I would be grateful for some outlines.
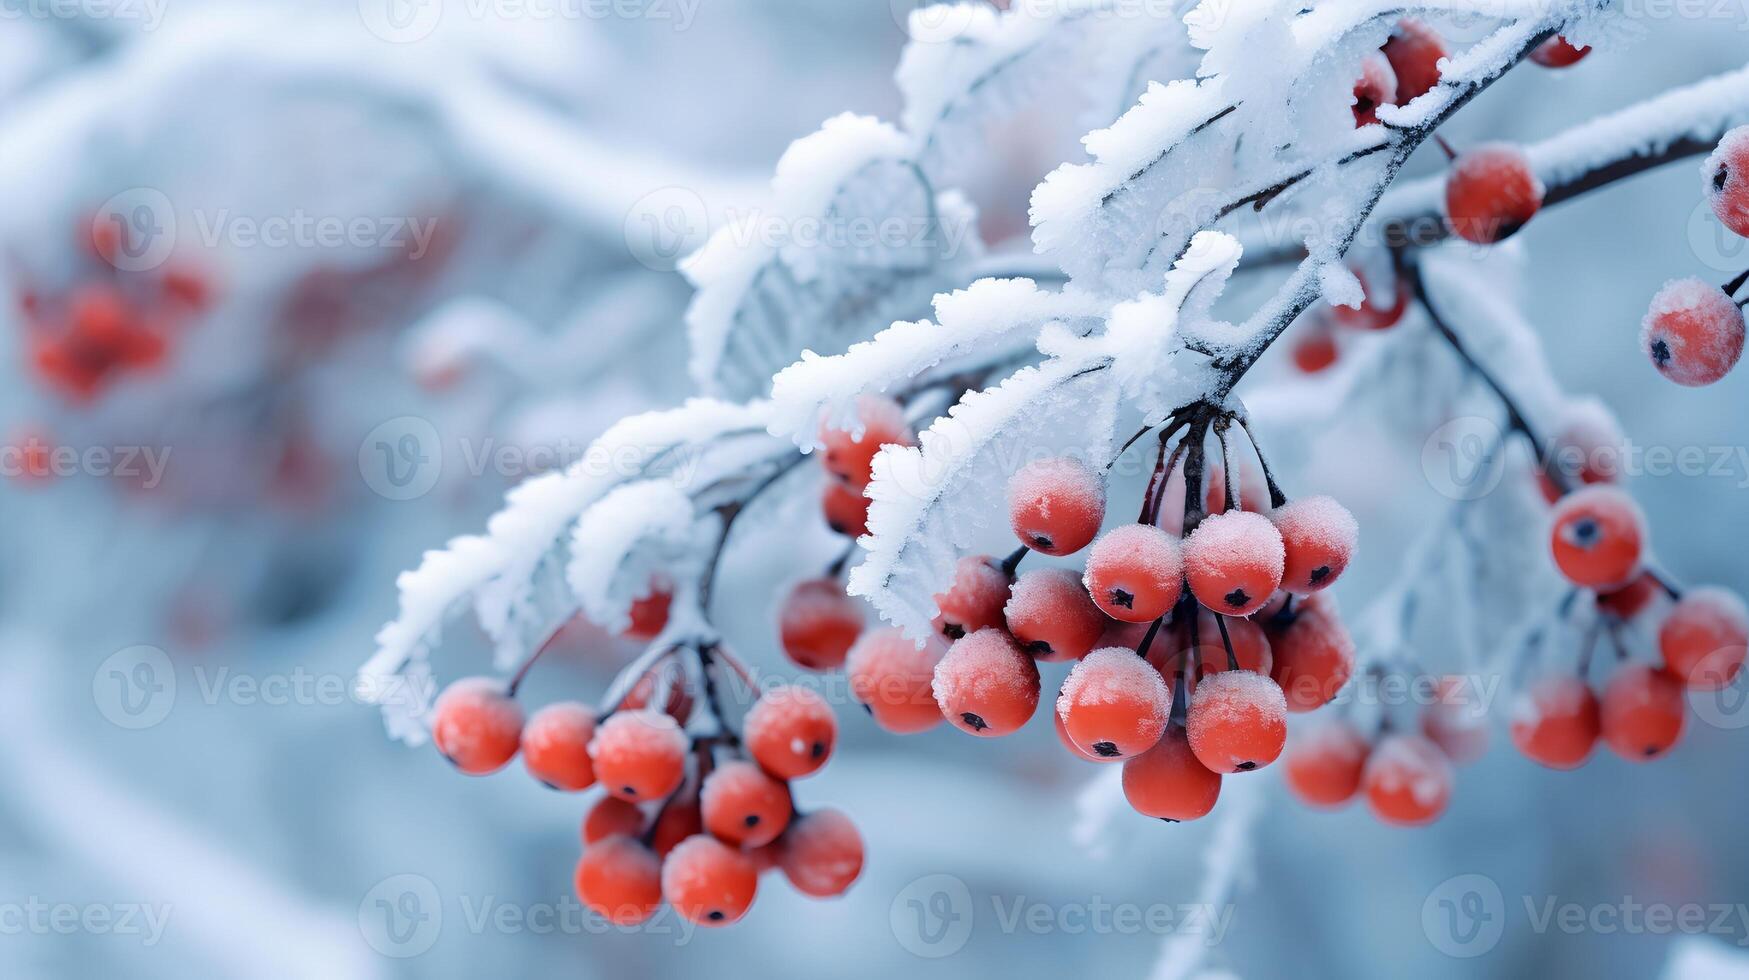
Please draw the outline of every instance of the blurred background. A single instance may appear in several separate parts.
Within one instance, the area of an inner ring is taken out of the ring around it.
[[[453,535],[476,530],[517,482],[575,459],[609,423],[690,395],[682,317],[690,291],[674,264],[735,209],[757,206],[783,148],[844,109],[892,118],[905,3],[462,0],[18,0],[0,8],[0,445],[0,913],[0,971],[10,977],[261,977],[684,976],[742,977],[1030,975],[1043,964],[1122,977],[1190,971],[1255,976],[1740,976],[1749,924],[1742,713],[1695,726],[1669,761],[1637,768],[1605,756],[1575,774],[1549,774],[1510,751],[1497,710],[1491,752],[1461,773],[1453,809],[1430,830],[1381,829],[1364,812],[1307,813],[1267,774],[1234,783],[1215,819],[1177,827],[1103,809],[1114,792],[1039,725],[997,745],[945,730],[898,739],[841,706],[842,749],[807,795],[853,813],[869,845],[864,878],[844,900],[812,903],[770,879],[747,920],[723,932],[622,933],[592,924],[570,894],[583,804],[510,771],[462,779],[433,752],[392,743],[350,682],[395,606],[394,576]],[[1562,384],[1608,402],[1635,445],[1729,449],[1725,472],[1635,478],[1664,562],[1682,578],[1749,591],[1745,378],[1677,392],[1643,363],[1635,336],[1646,296],[1674,275],[1730,277],[1749,257],[1705,222],[1696,168],[1683,163],[1561,208],[1519,235],[1515,285]],[[1453,142],[1533,138],[1676,85],[1743,65],[1749,3],[1635,16],[1641,30],[1565,73],[1517,72],[1447,127]],[[1398,574],[1399,542],[1444,505],[1420,473],[1420,438],[1356,419],[1291,451],[1293,483],[1344,499],[1365,527],[1360,562],[1339,589],[1354,611]],[[989,246],[1025,250],[1027,192],[1085,128],[1021,116],[995,133],[971,185]],[[824,527],[731,556],[729,637],[759,669],[785,672],[771,620],[776,588],[828,541]],[[579,626],[529,680],[534,699],[595,696],[637,647]],[[1627,906],[1704,910],[1661,925]],[[810,503],[773,524],[818,523]],[[1583,909],[1576,929],[1546,911]]]

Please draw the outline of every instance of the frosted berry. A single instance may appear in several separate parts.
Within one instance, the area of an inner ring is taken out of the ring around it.
[[[933,623],[939,634],[949,640],[956,640],[982,629],[1003,626],[1003,610],[1009,598],[1010,583],[1008,578],[991,558],[984,556],[969,556],[960,559],[957,565],[955,578],[948,590],[934,597],[939,611]]]
[[[1461,154],[1453,161],[1446,185],[1446,206],[1448,219],[1455,234],[1475,244],[1492,244],[1508,238],[1529,222],[1541,206],[1546,190],[1523,151],[1514,145],[1494,143],[1482,145]]]
[[[1397,24],[1391,36],[1381,48],[1398,80],[1395,103],[1401,106],[1429,91],[1439,82],[1441,75],[1439,62],[1448,55],[1447,48],[1438,33],[1422,22],[1411,18],[1402,18]]]
[[[1014,475],[1007,486],[1011,526],[1021,542],[1034,551],[1055,556],[1069,555],[1087,546],[1097,535],[1104,518],[1106,499],[1104,480],[1084,462],[1070,456],[1033,462]]]
[[[1561,426],[1551,446],[1548,466],[1557,470],[1567,486],[1576,486],[1613,482],[1619,479],[1626,438],[1611,412],[1594,398],[1569,402],[1564,411]],[[1562,496],[1561,487],[1546,473],[1539,474],[1546,499],[1552,504]]]
[[[1370,125],[1378,123],[1377,109],[1380,105],[1393,103],[1396,97],[1398,81],[1388,59],[1376,51],[1363,59],[1361,73],[1353,88],[1353,111],[1356,127]]]
[[[1176,724],[1169,726],[1154,746],[1124,763],[1121,781],[1124,794],[1131,807],[1143,815],[1172,822],[1194,820],[1210,812],[1218,800],[1222,780],[1221,775],[1205,767],[1192,752],[1184,729]]]
[[[1541,677],[1517,696],[1511,712],[1510,733],[1514,745],[1528,758],[1547,767],[1559,770],[1569,770],[1581,766],[1591,754],[1600,734],[1600,711],[1598,702],[1590,687],[1578,676],[1560,674]]]
[[[1601,732],[1605,743],[1619,756],[1630,761],[1645,761],[1665,755],[1679,740],[1685,725],[1682,683],[1673,673],[1641,664],[1628,664],[1617,670],[1604,687],[1600,709]]]
[[[746,714],[743,725],[743,739],[754,760],[773,777],[789,780],[811,775],[825,765],[833,750],[837,735],[837,719],[820,693],[805,687],[787,685],[767,690]]]
[[[631,686],[618,706],[620,710],[636,710],[652,706],[652,699],[659,701],[659,708],[683,726],[690,717],[694,702],[681,670],[676,664],[670,662],[661,668],[645,673]]]
[[[623,634],[628,639],[647,642],[656,638],[667,625],[672,594],[666,586],[657,585],[648,595],[633,601],[629,611],[630,624]]]
[[[1736,594],[1718,587],[1701,587],[1686,591],[1660,627],[1658,640],[1665,667],[1691,690],[1714,691],[1730,685],[1741,671],[1749,648],[1749,610]]]
[[[1318,808],[1336,808],[1352,800],[1359,793],[1364,768],[1370,753],[1370,745],[1349,721],[1339,718],[1316,726],[1297,736],[1288,750],[1284,761],[1286,781],[1291,792],[1304,803]]]
[[[1177,540],[1159,528],[1140,524],[1125,524],[1108,531],[1095,542],[1087,560],[1084,583],[1097,607],[1112,618],[1127,622],[1149,622],[1163,615],[1177,602],[1182,592],[1183,564]]]
[[[627,926],[643,923],[656,913],[663,897],[662,866],[656,854],[634,837],[615,834],[588,845],[575,870],[574,885],[581,903],[594,914],[615,925]]]
[[[649,831],[650,845],[657,855],[665,858],[680,842],[705,831],[701,808],[696,792],[684,786],[659,811]]]
[[[1341,620],[1335,602],[1328,595],[1320,594],[1296,601],[1286,623],[1274,617],[1265,621],[1273,656],[1271,676],[1282,689],[1288,709],[1293,712],[1312,711],[1330,702],[1350,679],[1354,669],[1355,647],[1349,632]]]
[[[1329,496],[1316,496],[1293,501],[1274,511],[1270,516],[1281,536],[1285,552],[1281,588],[1302,597],[1323,590],[1336,582],[1345,570],[1354,552],[1358,535],[1358,525],[1348,510]]]
[[[503,768],[516,754],[520,747],[524,716],[521,705],[506,693],[504,683],[492,678],[472,677],[458,680],[445,689],[435,703],[432,736],[435,746],[458,770],[469,775],[485,775]]]
[[[705,778],[700,793],[701,813],[707,830],[723,842],[744,847],[760,847],[776,839],[788,825],[792,812],[792,803],[787,783],[773,778],[752,762],[733,760],[721,764]]]
[[[1070,739],[1081,748],[1103,759],[1130,758],[1152,747],[1163,734],[1171,708],[1172,696],[1159,672],[1133,650],[1123,648],[1106,648],[1094,651],[1075,664],[1064,681],[1055,708]]]
[[[860,875],[864,859],[864,844],[855,826],[845,814],[833,808],[822,808],[797,817],[780,842],[778,864],[789,881],[799,891],[814,898],[826,898],[844,894]]]
[[[882,729],[899,734],[922,732],[939,724],[943,717],[932,690],[934,672],[946,649],[939,639],[933,639],[920,649],[897,628],[881,628],[867,631],[850,650],[846,663],[851,693]]]
[[[825,470],[859,491],[871,481],[873,458],[883,446],[891,444],[908,445],[914,441],[914,435],[905,420],[902,407],[891,399],[879,396],[863,396],[858,401],[857,416],[859,432],[823,426],[819,437],[824,447],[822,462]]]
[[[1266,516],[1242,511],[1207,517],[1184,543],[1184,570],[1189,587],[1200,603],[1212,611],[1232,616],[1246,616],[1262,607],[1281,584],[1286,558],[1282,535]]]
[[[688,741],[678,724],[667,714],[648,709],[616,712],[600,723],[589,745],[597,779],[609,793],[632,803],[664,798],[678,788],[683,778]]]
[[[827,526],[834,532],[852,538],[860,538],[868,533],[867,521],[870,502],[858,488],[852,487],[836,479],[827,479],[823,494],[822,507]]]
[[[758,869],[750,857],[708,835],[697,835],[682,841],[662,861],[660,877],[662,895],[684,919],[701,925],[724,926],[739,920],[751,906],[757,891]]]
[[[1730,130],[1702,166],[1708,198],[1714,213],[1725,226],[1738,235],[1749,236],[1749,125]]]
[[[1036,665],[1004,631],[991,628],[978,631],[954,643],[935,669],[932,688],[942,715],[957,728],[980,737],[997,737],[1017,731],[1034,713],[1039,702],[1040,680]]]
[[[1033,569],[1018,576],[1003,612],[1008,630],[1025,651],[1042,661],[1066,661],[1083,657],[1098,644],[1109,622],[1094,604],[1079,575],[1066,568]]]
[[[1398,734],[1386,736],[1376,745],[1363,770],[1362,783],[1370,809],[1380,821],[1396,825],[1417,826],[1431,823],[1443,814],[1450,801],[1454,780],[1451,763],[1435,743],[1420,735]]]
[[[1632,620],[1652,604],[1663,591],[1655,578],[1649,573],[1643,572],[1625,586],[1611,591],[1600,593],[1597,598],[1598,609],[1623,621]]]
[[[610,795],[604,795],[590,808],[583,822],[581,832],[583,841],[587,845],[615,835],[638,837],[643,831],[645,824],[645,816],[638,806]]]
[[[1561,68],[1568,67],[1582,60],[1592,49],[1588,46],[1576,47],[1561,36],[1556,36],[1544,42],[1530,52],[1529,58],[1538,65],[1549,68]]]
[[[594,709],[577,702],[560,702],[543,707],[530,718],[521,735],[521,747],[524,764],[531,775],[552,788],[564,791],[579,791],[594,784],[595,776],[587,748],[597,723]]]
[[[1338,360],[1339,352],[1333,332],[1327,325],[1317,325],[1300,333],[1292,345],[1291,354],[1295,367],[1304,374],[1317,374],[1332,366]]]
[[[1215,673],[1198,684],[1190,703],[1186,727],[1190,745],[1198,760],[1208,769],[1220,773],[1247,771],[1268,765],[1280,755],[1286,738],[1286,706],[1281,690],[1266,676],[1242,670]]]
[[[1641,346],[1657,370],[1669,380],[1688,387],[1707,386],[1725,377],[1740,359],[1745,345],[1745,322],[1743,312],[1722,289],[1695,277],[1668,282],[1654,298],[1642,323]]]
[[[778,615],[781,646],[790,660],[809,670],[824,671],[841,667],[848,652],[862,631],[864,620],[861,604],[847,595],[842,586],[833,578],[803,580],[792,588],[782,605]]]
[[[1431,695],[1421,714],[1422,733],[1435,743],[1454,765],[1467,765],[1480,759],[1486,752],[1489,742],[1487,702],[1474,679],[1460,675],[1447,675],[1433,679]]]
[[[1639,573],[1645,538],[1645,517],[1631,496],[1619,488],[1605,484],[1586,487],[1563,498],[1555,507],[1551,541],[1553,557],[1561,573],[1572,583],[1585,588],[1612,590],[1630,582]]]
[[[1408,283],[1401,277],[1395,277],[1392,283],[1392,295],[1388,305],[1384,305],[1363,271],[1355,268],[1354,273],[1363,290],[1363,299],[1359,308],[1337,305],[1330,307],[1331,315],[1335,321],[1345,327],[1368,330],[1384,330],[1395,326],[1406,314],[1412,298],[1412,291]]]
[[[1054,729],[1060,743],[1073,755],[1083,760],[1097,763],[1116,762],[1125,761],[1119,757],[1103,758],[1075,744],[1066,730],[1060,713],[1054,710],[1050,713],[1054,724]]]

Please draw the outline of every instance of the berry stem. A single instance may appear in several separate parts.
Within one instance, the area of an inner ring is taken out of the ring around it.
[[[1730,297],[1735,298],[1736,294],[1749,282],[1749,270],[1745,270],[1744,272],[1733,279],[1728,283],[1722,287],[1724,292]]]
[[[1188,536],[1200,523],[1204,516],[1203,501],[1203,486],[1205,453],[1203,445],[1210,423],[1205,415],[1193,421],[1185,438],[1186,452],[1184,467],[1185,475],[1185,510],[1183,524],[1184,535]]]
[[[1226,510],[1230,513],[1240,510],[1240,495],[1237,488],[1241,481],[1240,474],[1236,467],[1227,435],[1230,419],[1225,415],[1214,420],[1213,427],[1221,453],[1224,472],[1223,486]]]
[[[1150,625],[1136,650],[1137,656],[1145,658],[1148,654],[1157,634],[1161,628],[1165,617],[1161,616],[1155,619]]]
[[[1458,154],[1446,139],[1440,135],[1434,132],[1432,138],[1447,157],[1448,162],[1457,160]]]
[[[508,697],[515,698],[522,683],[533,666],[552,645],[563,631],[566,624],[562,621],[559,626],[553,629],[534,652],[524,660],[507,684],[506,693]]]
[[[1247,416],[1237,415],[1236,420],[1250,443],[1262,469],[1271,502],[1271,509],[1282,508],[1288,502],[1288,498],[1281,488],[1255,434],[1251,428]],[[1289,603],[1292,598],[1290,593]]]
[[[1018,567],[1031,550],[1028,546],[1022,545],[1003,559],[998,568],[1005,577],[1011,581],[1015,578]]]
[[[716,677],[712,670],[713,665],[718,662],[720,650],[716,644],[701,644],[694,648],[697,656],[705,702],[717,725],[719,739],[726,747],[735,748],[741,743],[739,737],[729,726],[723,711]]]
[[[1226,617],[1216,613],[1215,617],[1226,653],[1229,670],[1236,671],[1240,669],[1236,656],[1225,621]]]

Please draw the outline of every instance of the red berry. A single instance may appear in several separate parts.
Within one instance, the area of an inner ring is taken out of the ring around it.
[[[688,740],[677,723],[667,714],[648,709],[615,712],[599,724],[588,747],[597,778],[609,793],[631,802],[641,802],[666,797],[678,788],[684,776]]]
[[[1613,591],[1600,593],[1596,599],[1599,609],[1623,621],[1631,620],[1647,608],[1663,592],[1662,588],[1650,573],[1643,572],[1626,585]]]
[[[1042,661],[1067,661],[1083,657],[1097,645],[1109,622],[1094,604],[1078,575],[1069,569],[1048,568],[1028,571],[1015,580],[1003,615],[1009,632],[1027,652]]]
[[[1070,456],[1033,462],[1014,475],[1007,486],[1011,526],[1021,542],[1034,551],[1055,556],[1069,555],[1087,546],[1097,535],[1104,518],[1106,499],[1105,486],[1100,476],[1083,462]]]
[[[1108,531],[1095,542],[1087,561],[1084,582],[1094,603],[1108,616],[1126,622],[1149,622],[1165,614],[1180,598],[1183,585],[1183,563],[1177,540],[1159,528],[1140,524],[1125,524]]]
[[[1371,125],[1378,122],[1377,110],[1380,105],[1392,103],[1396,97],[1398,82],[1396,75],[1389,62],[1381,53],[1370,53],[1363,59],[1361,75],[1355,82],[1353,89],[1353,111],[1356,127]]]
[[[1707,182],[1706,189],[1712,209],[1721,222],[1738,235],[1749,236],[1749,126],[1741,126],[1727,133],[1702,167]]]
[[[1159,672],[1134,651],[1126,648],[1106,648],[1094,651],[1075,664],[1064,681],[1055,708],[1071,741],[1078,747],[1104,759],[1130,758],[1152,748],[1164,732],[1171,709],[1172,696]]]
[[[1286,557],[1282,535],[1266,516],[1242,511],[1207,517],[1184,542],[1184,572],[1193,595],[1208,609],[1231,616],[1246,616],[1262,607],[1281,584]]]
[[[1601,484],[1584,488],[1565,497],[1555,506],[1551,542],[1554,559],[1562,574],[1572,583],[1585,588],[1612,590],[1628,584],[1639,572],[1645,537],[1644,517],[1637,504],[1625,491],[1611,485]]]
[[[779,612],[780,641],[785,654],[798,665],[811,670],[822,671],[841,667],[848,652],[862,631],[864,620],[861,605],[849,596],[835,579],[823,578],[801,581],[790,591]]]
[[[1221,776],[1205,767],[1192,752],[1184,728],[1174,724],[1167,727],[1161,738],[1145,752],[1125,762],[1122,774],[1122,790],[1131,807],[1143,815],[1173,822],[1193,820],[1208,814],[1217,802],[1221,787]]]
[[[1600,729],[1599,704],[1590,687],[1580,677],[1558,674],[1540,678],[1518,696],[1512,710],[1510,733],[1514,744],[1526,757],[1547,767],[1559,770],[1574,770],[1585,762],[1598,740]]]
[[[837,727],[835,715],[820,694],[808,688],[786,684],[766,691],[746,714],[743,725],[743,738],[752,757],[768,773],[775,777],[788,780],[810,775],[825,765],[835,746]]]
[[[1355,647],[1349,633],[1339,616],[1335,602],[1328,595],[1320,594],[1297,601],[1286,623],[1272,618],[1265,621],[1271,641],[1273,660],[1271,676],[1282,689],[1288,709],[1293,712],[1308,712],[1329,703],[1349,680],[1354,669]]]
[[[1485,700],[1470,678],[1459,675],[1448,675],[1434,679],[1431,698],[1422,711],[1421,724],[1423,734],[1435,743],[1454,765],[1467,765],[1476,761],[1485,754],[1489,741],[1488,719]]]
[[[72,329],[78,338],[101,348],[114,349],[127,343],[129,337],[137,328],[132,309],[118,289],[111,285],[102,283],[82,286],[75,291],[69,302],[69,317]]]
[[[645,821],[644,813],[636,805],[612,796],[602,796],[588,812],[582,826],[582,839],[586,845],[617,835],[636,838],[643,832]]]
[[[1039,702],[1040,680],[1036,664],[1001,630],[987,627],[953,643],[934,671],[933,690],[942,715],[955,727],[981,737],[996,737],[1014,733],[1033,716]]]
[[[689,720],[694,704],[693,698],[686,684],[683,672],[678,665],[670,661],[661,668],[648,672],[639,678],[626,693],[619,706],[620,710],[635,710],[650,707],[653,698],[661,701],[661,710],[683,726]]]
[[[1544,42],[1530,52],[1529,58],[1538,65],[1549,68],[1562,68],[1570,66],[1583,59],[1592,50],[1589,46],[1575,47],[1562,36],[1557,36]]]
[[[655,914],[663,898],[662,867],[655,853],[631,836],[613,835],[587,846],[575,872],[574,883],[580,902],[594,914],[616,925],[627,926],[642,923]]]
[[[823,427],[819,437],[824,447],[822,463],[827,471],[859,491],[871,481],[873,458],[883,446],[891,444],[910,445],[915,439],[905,419],[902,407],[891,399],[878,396],[864,396],[858,400],[857,416],[860,432]]]
[[[1280,755],[1286,738],[1286,705],[1281,690],[1268,677],[1249,671],[1226,671],[1209,676],[1198,684],[1190,703],[1186,726],[1190,745],[1200,763],[1214,772],[1227,773],[1252,770],[1268,765]]]
[[[836,479],[827,479],[825,483],[822,505],[826,523],[833,532],[852,538],[860,538],[868,533],[867,521],[870,500],[864,496],[859,488],[852,487]]]
[[[1394,294],[1390,306],[1381,306],[1362,269],[1352,270],[1363,290],[1363,299],[1360,307],[1332,306],[1330,312],[1335,321],[1345,327],[1369,330],[1385,330],[1396,325],[1407,312],[1412,298],[1412,291],[1407,282],[1400,277],[1394,278]]]
[[[471,775],[484,775],[499,770],[515,756],[520,746],[524,715],[520,704],[506,693],[504,683],[492,678],[472,677],[458,680],[445,689],[435,703],[432,736],[437,749],[461,772]]]
[[[847,816],[834,808],[823,808],[797,817],[783,837],[778,855],[778,863],[786,877],[798,891],[815,898],[826,898],[843,894],[860,875],[864,859],[864,846],[861,836]]]
[[[1565,408],[1561,427],[1554,440],[1546,465],[1559,471],[1566,484],[1575,486],[1614,482],[1619,478],[1626,439],[1612,413],[1597,400],[1586,399],[1569,403]],[[1557,502],[1563,493],[1546,472],[1541,475],[1544,494],[1550,503]]]
[[[1713,384],[1729,373],[1741,357],[1745,342],[1745,322],[1743,312],[1722,289],[1695,277],[1668,282],[1654,298],[1642,323],[1641,346],[1661,374],[1682,386],[1697,387]]]
[[[1336,808],[1352,800],[1359,793],[1364,768],[1370,753],[1370,745],[1349,721],[1339,718],[1316,726],[1296,737],[1287,752],[1284,762],[1288,788],[1305,804],[1320,808]]]
[[[733,760],[721,764],[705,778],[700,794],[701,811],[706,829],[720,840],[737,846],[760,847],[776,839],[788,825],[793,807],[787,783],[773,778],[751,762]]]
[[[1067,733],[1060,713],[1053,710],[1051,714],[1056,734],[1060,742],[1070,753],[1083,760],[1097,763],[1116,762],[1125,761],[1121,758],[1102,758],[1076,745]]]
[[[1381,48],[1397,77],[1396,105],[1404,105],[1430,90],[1439,82],[1441,75],[1439,63],[1448,53],[1445,44],[1438,34],[1424,23],[1409,17],[1399,20],[1391,36]]]
[[[852,695],[861,703],[880,727],[899,735],[920,732],[938,725],[943,719],[932,690],[934,673],[946,650],[939,639],[931,639],[921,650],[896,627],[869,630],[857,642],[848,655],[846,665]]]
[[[1339,353],[1333,331],[1326,325],[1316,325],[1301,333],[1291,348],[1292,358],[1297,369],[1306,374],[1316,374],[1332,366],[1338,359]]]
[[[1730,685],[1741,671],[1749,648],[1749,610],[1736,594],[1719,587],[1702,587],[1686,591],[1660,627],[1658,640],[1666,668],[1691,690],[1714,691]]]
[[[665,858],[680,842],[705,831],[701,809],[696,792],[684,786],[662,806],[650,830],[650,845],[657,855]]]
[[[1377,818],[1386,823],[1407,826],[1425,825],[1437,819],[1449,805],[1454,779],[1451,763],[1435,743],[1421,735],[1399,734],[1384,737],[1374,749],[1363,770],[1362,782],[1370,808]]]
[[[950,640],[956,640],[982,629],[1000,627],[1004,624],[1004,608],[1010,595],[1010,580],[989,556],[966,556],[957,562],[955,579],[948,590],[934,597],[939,611],[934,620],[935,627],[940,635]]]
[[[629,611],[630,624],[623,634],[628,639],[647,642],[656,638],[667,625],[672,597],[671,590],[658,584],[648,595],[633,601]]]
[[[696,835],[683,841],[671,851],[660,866],[661,893],[683,918],[700,925],[725,926],[739,920],[751,906],[757,891],[758,869],[750,857],[710,836]]]
[[[1270,515],[1282,538],[1285,554],[1281,588],[1302,597],[1323,590],[1338,580],[1352,558],[1358,535],[1358,526],[1353,517],[1343,506],[1328,496],[1315,496],[1290,502]]]
[[[1616,754],[1629,761],[1646,761],[1666,754],[1679,740],[1685,724],[1682,684],[1672,672],[1640,664],[1629,664],[1618,669],[1605,686],[1601,700],[1600,721],[1603,740]]]
[[[1480,146],[1459,155],[1452,164],[1446,187],[1447,215],[1454,233],[1474,244],[1493,244],[1509,237],[1525,225],[1540,209],[1546,190],[1523,151],[1512,144],[1494,143]]]
[[[592,708],[577,702],[559,702],[542,708],[530,718],[521,735],[522,756],[529,773],[550,787],[564,791],[579,791],[594,784],[595,776],[587,747],[596,727],[596,714]]]
[[[1199,608],[1197,612],[1197,678],[1231,669],[1226,647],[1229,642],[1239,669],[1267,675],[1272,673],[1274,662],[1273,648],[1262,628],[1249,619],[1224,617],[1228,638],[1223,642],[1219,622],[1214,614]],[[1174,635],[1184,650],[1190,649],[1188,628],[1174,629]]]

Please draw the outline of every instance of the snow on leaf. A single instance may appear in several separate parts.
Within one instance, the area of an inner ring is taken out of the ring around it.
[[[629,610],[634,601],[648,595],[655,578],[708,553],[708,530],[698,518],[693,500],[669,480],[644,480],[617,487],[588,509],[576,523],[572,534],[566,580],[585,614],[594,622],[618,633],[630,626]]]
[[[933,597],[952,581],[955,564],[995,515],[987,502],[1002,497],[1009,477],[1027,463],[1049,456],[1073,454],[1098,467],[1109,459],[1115,422],[1116,390],[1103,373],[1110,362],[1096,356],[1054,360],[1021,370],[994,388],[969,394],[919,437],[918,447],[887,446],[875,457],[868,536],[860,540],[868,555],[850,576],[849,593],[867,597],[885,619],[918,640],[927,636],[937,609]]]

